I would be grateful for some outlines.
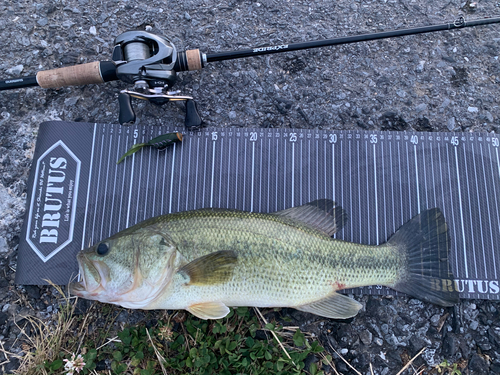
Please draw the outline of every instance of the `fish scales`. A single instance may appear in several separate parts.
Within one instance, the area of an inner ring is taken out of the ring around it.
[[[331,238],[333,234],[341,229],[346,219],[345,211],[332,201],[324,199],[270,214],[220,209],[206,209],[170,214],[150,219],[131,227],[80,252],[78,256],[82,281],[71,285],[72,292],[82,297],[116,304],[130,308],[153,309],[185,309],[203,319],[215,319],[228,315],[228,306],[291,307],[330,318],[347,318],[355,315],[362,306],[357,302],[336,292],[341,289],[371,285],[384,285],[433,303],[450,306],[459,300],[448,262],[449,238],[446,224],[440,209],[429,209],[416,216],[396,232],[387,243],[376,246],[352,243]]]
[[[261,299],[264,291],[267,296],[266,306],[293,306],[311,302],[318,299],[318,295],[326,296],[335,290],[379,283],[385,284],[395,282],[401,262],[395,249],[388,247],[362,246],[334,239],[316,230],[271,214],[219,211],[199,211],[170,215],[167,221],[158,225],[166,227],[172,239],[178,245],[178,249],[188,262],[217,250],[234,250],[238,258],[231,280],[224,284],[211,286],[209,292],[202,289],[198,291],[208,296],[226,296],[231,306],[239,306]],[[189,293],[195,293],[192,287]]]

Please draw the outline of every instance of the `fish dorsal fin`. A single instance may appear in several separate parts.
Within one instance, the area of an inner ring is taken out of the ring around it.
[[[225,317],[230,311],[228,307],[224,303],[220,302],[208,302],[204,303],[200,303],[191,305],[187,309],[190,313],[201,319],[219,319]]]
[[[334,201],[327,199],[320,199],[308,203],[304,205],[276,212],[274,214],[294,220],[308,225],[331,236],[340,230],[343,226],[347,219],[347,215],[340,205],[337,205]]]
[[[293,307],[296,309],[302,311],[311,313],[329,318],[338,319],[346,319],[355,316],[361,308],[363,306],[356,301],[344,295],[335,292],[331,295],[323,299],[304,305]]]
[[[235,252],[230,250],[231,251],[220,251],[209,254],[196,259],[185,265],[178,271],[188,276],[190,278],[186,285],[211,285],[221,283],[227,281],[232,275],[237,259]]]

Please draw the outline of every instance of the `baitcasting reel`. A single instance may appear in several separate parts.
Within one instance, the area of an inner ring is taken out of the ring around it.
[[[181,71],[202,69],[204,55],[197,50],[190,50],[178,53],[174,45],[167,39],[161,36],[142,31],[128,31],[115,38],[112,59],[116,66],[116,75],[118,79],[134,85],[133,90],[122,90],[119,96],[119,122],[123,125],[130,125],[134,123],[136,118],[132,105],[132,98],[147,100],[158,105],[162,105],[170,101],[184,101],[186,111],[185,126],[189,128],[199,127],[202,121],[197,111],[195,102],[192,97],[179,95],[179,91],[167,91],[176,82],[176,72]]]

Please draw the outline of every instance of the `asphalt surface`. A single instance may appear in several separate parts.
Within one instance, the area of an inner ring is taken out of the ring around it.
[[[202,71],[180,73],[175,89],[194,97],[205,127],[290,127],[297,128],[493,132],[500,132],[499,80],[500,25],[472,28],[230,61],[209,63]],[[59,0],[54,2],[10,1],[0,0],[0,80],[32,75],[38,71],[94,61],[110,60],[114,37],[127,30],[146,30],[167,36],[180,50],[198,48],[205,54],[452,22],[462,15],[467,19],[500,16],[500,3],[496,1],[369,0],[365,1],[250,1],[174,0],[170,2],[126,0],[114,2],[79,0]],[[427,372],[444,360],[459,364],[463,374],[500,374],[500,307],[498,302],[463,301],[454,308],[444,309],[409,298],[365,297],[358,298],[366,308],[350,322],[324,321],[310,315],[286,309],[296,324],[316,334],[328,349],[331,345],[363,374],[370,373],[370,362],[375,374],[394,374],[423,347],[428,349],[412,364],[416,368],[423,365]],[[31,88],[0,92],[0,339],[7,351],[22,354],[16,323],[22,311],[36,316],[49,317],[57,300],[50,296],[50,288],[15,286],[13,282],[19,238],[26,202],[26,186],[39,124],[48,120],[60,120],[107,123],[118,122],[118,90],[132,87],[122,81],[104,84],[52,89]],[[182,107],[172,104],[160,106],[134,101],[139,125],[182,124],[185,119]],[[6,372],[15,369],[19,361],[0,358]],[[352,371],[339,359],[336,369],[345,375]]]

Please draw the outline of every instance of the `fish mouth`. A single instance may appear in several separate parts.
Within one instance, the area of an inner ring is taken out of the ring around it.
[[[77,259],[79,267],[79,277],[81,280],[69,284],[69,290],[71,294],[81,297],[91,299],[105,288],[102,285],[103,278],[99,268],[92,261],[87,258],[83,252],[77,254]]]

